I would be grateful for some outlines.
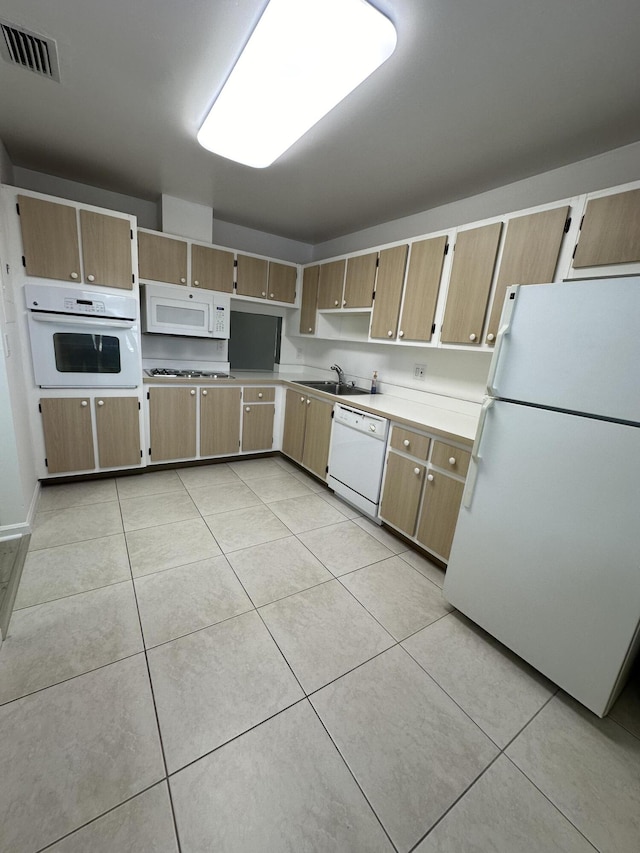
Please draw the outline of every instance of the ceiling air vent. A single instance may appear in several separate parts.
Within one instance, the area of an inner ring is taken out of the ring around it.
[[[56,42],[0,19],[0,28],[2,37],[0,41],[0,54],[9,62],[32,71],[40,75],[60,82]]]

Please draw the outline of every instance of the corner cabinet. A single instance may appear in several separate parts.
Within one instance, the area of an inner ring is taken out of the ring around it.
[[[39,400],[46,457],[47,474],[90,472],[97,468],[104,469],[138,467],[142,461],[142,451],[140,445],[140,405],[137,397],[112,397],[93,394],[77,397],[46,397]]]
[[[286,393],[284,428],[282,446],[282,453],[302,465],[322,480],[326,481],[332,422],[333,403],[306,395],[290,388]]]
[[[132,219],[126,215],[118,216],[19,194],[17,198],[26,274],[30,276],[125,289],[133,289]]]
[[[382,489],[380,518],[444,562],[448,560],[464,489],[464,482],[470,459],[470,450],[456,443],[394,425],[392,427]]]

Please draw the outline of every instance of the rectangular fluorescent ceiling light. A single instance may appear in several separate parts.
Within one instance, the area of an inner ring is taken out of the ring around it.
[[[347,95],[359,85],[394,52],[397,38],[392,22],[364,0],[270,0],[250,38],[197,135],[198,142],[207,149],[226,158],[257,168],[269,166]]]

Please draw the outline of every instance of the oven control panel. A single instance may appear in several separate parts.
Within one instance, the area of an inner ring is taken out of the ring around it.
[[[135,320],[137,316],[137,299],[132,296],[80,289],[57,285],[43,285],[27,283],[24,288],[27,308],[33,312],[42,312],[90,317],[94,316],[112,319]]]
[[[106,311],[104,302],[99,300],[88,300],[84,299],[64,298],[64,308],[65,312],[77,314],[105,315]]]

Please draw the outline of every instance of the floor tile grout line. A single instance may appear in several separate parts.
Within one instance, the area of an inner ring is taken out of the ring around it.
[[[163,777],[158,780],[125,799],[70,831],[48,843],[43,847],[37,849],[36,853],[43,853],[55,845],[66,839],[109,814],[159,785],[165,784],[169,787],[167,778]]]
[[[329,739],[340,758],[357,787],[360,791],[364,799],[394,850],[399,853],[399,849],[392,839],[384,824],[378,814],[351,767],[332,736],[315,706],[309,697],[306,698],[308,702]]]
[[[499,751],[487,765],[467,786],[434,822],[429,828],[406,853],[413,853],[416,849],[445,818],[468,793],[496,762],[500,757],[503,754]]]
[[[16,613],[27,610],[31,608],[55,602],[62,601],[69,598],[89,592],[92,592],[111,587],[121,583],[129,583],[129,575],[126,578],[109,582],[98,586],[67,593],[64,595],[59,595],[55,597],[41,601],[13,608],[13,613]]]
[[[251,612],[256,611],[256,609],[252,602],[247,609],[226,617],[218,621],[209,623],[179,635],[163,641],[149,645],[145,645],[146,652],[152,652],[157,649],[199,633],[218,626]]]
[[[597,853],[601,853],[600,848],[595,845],[585,834],[561,808],[558,804],[553,801],[527,774],[510,756],[503,752],[504,757],[540,794],[552,807],[556,811],[570,824]]]
[[[143,645],[145,662],[149,687],[151,695],[162,759],[169,796],[170,806],[178,853],[182,850],[174,805],[170,787],[168,780],[168,768],[164,743],[163,739],[153,681],[144,636],[144,632],[138,599],[132,570],[128,544],[125,536],[125,543],[133,587],[134,598],[137,612],[141,637]]]

